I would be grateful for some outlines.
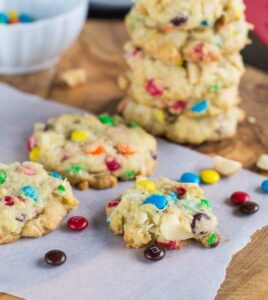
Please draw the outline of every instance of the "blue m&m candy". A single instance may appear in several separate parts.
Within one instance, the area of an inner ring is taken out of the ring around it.
[[[200,22],[200,26],[205,27],[209,26],[209,22],[205,20],[204,20]]]
[[[151,204],[158,208],[159,209],[163,209],[167,206],[168,202],[165,196],[157,194],[153,194],[147,198],[144,202],[144,204]]]
[[[261,185],[261,188],[263,192],[268,193],[268,179],[267,179],[263,181]]]
[[[193,106],[192,105],[191,111],[192,109],[192,112],[200,113],[201,112],[205,112],[208,108],[208,102],[205,100],[201,100],[199,103]]]
[[[180,182],[185,183],[189,183],[198,184],[199,186],[200,182],[200,178],[197,174],[189,172],[187,173],[185,173],[181,176],[180,181]]]
[[[7,14],[0,12],[0,24],[7,24],[9,20],[8,16],[7,15]]]
[[[49,175],[55,178],[63,180],[62,179],[62,177],[59,173],[55,172],[50,172]]]
[[[38,191],[35,187],[28,185],[27,185],[22,188],[22,191],[25,197],[33,199],[35,201],[37,201],[39,196],[39,192]]]
[[[34,21],[33,17],[27,14],[23,13],[19,15],[19,21],[22,23],[32,23]]]
[[[174,201],[178,200],[178,198],[176,194],[177,193],[172,192],[171,191],[168,195],[170,199]]]

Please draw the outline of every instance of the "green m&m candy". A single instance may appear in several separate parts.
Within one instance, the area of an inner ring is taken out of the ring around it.
[[[78,173],[82,171],[83,169],[81,166],[77,165],[73,165],[72,167],[71,165],[70,171],[74,173]]]
[[[6,172],[2,170],[0,170],[0,184],[3,184],[5,182],[6,178]]]
[[[130,128],[136,128],[140,127],[139,123],[133,120],[133,121],[130,122],[129,125]]]
[[[106,113],[102,114],[99,117],[100,122],[104,124],[109,126],[113,126],[116,125],[116,122],[114,118],[108,114]]]
[[[220,239],[218,235],[219,234],[213,233],[208,237],[207,243],[207,247],[208,247],[212,248],[217,246],[219,243]]]
[[[129,172],[125,172],[122,176],[122,180],[130,180],[135,178],[136,176],[136,172],[132,171],[127,171]]]

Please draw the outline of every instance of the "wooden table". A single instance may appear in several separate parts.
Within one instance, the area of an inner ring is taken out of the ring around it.
[[[37,94],[43,97],[67,104],[83,108],[93,112],[114,111],[119,98],[122,97],[122,92],[118,89],[116,81],[117,77],[126,67],[122,55],[122,46],[127,39],[127,35],[121,22],[115,21],[90,21],[85,27],[77,42],[70,48],[56,67],[46,71],[31,75],[11,77],[0,76],[0,81],[8,83],[24,91]],[[241,92],[243,100],[242,106],[249,115],[256,118],[256,125],[246,121],[241,125],[235,138],[216,143],[206,143],[200,146],[194,147],[197,151],[209,154],[218,154],[241,161],[246,168],[256,171],[255,163],[260,154],[268,152],[268,75],[252,68],[248,68],[241,85]],[[250,244],[234,256],[227,270],[226,278],[218,292],[216,300],[263,300],[268,299],[268,227],[267,227],[254,235]],[[58,80],[61,73],[67,69],[81,67],[87,70],[88,76],[88,83],[84,85],[70,89],[59,85]],[[0,300],[20,299],[0,293]]]

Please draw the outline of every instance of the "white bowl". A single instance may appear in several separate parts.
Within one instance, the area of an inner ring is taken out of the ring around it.
[[[85,22],[87,15],[89,0],[0,0],[0,11],[8,11],[13,10],[30,14],[38,20],[32,23],[8,25],[0,25],[0,73],[8,75],[22,74],[34,72],[46,69],[57,63],[61,55],[74,41],[78,36]]]

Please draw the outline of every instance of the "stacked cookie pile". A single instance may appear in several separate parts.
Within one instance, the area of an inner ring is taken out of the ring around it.
[[[244,113],[238,106],[240,100],[238,87],[245,68],[239,51],[249,42],[248,33],[250,26],[245,19],[245,8],[243,0],[137,0],[126,20],[126,25],[132,41],[125,45],[126,59],[130,69],[126,74],[120,77],[119,82],[121,88],[127,91],[128,97],[119,105],[119,110],[127,121],[135,121],[152,133],[156,135],[164,136],[176,142],[197,144],[207,141],[216,141],[235,135],[238,123],[244,119]]]

